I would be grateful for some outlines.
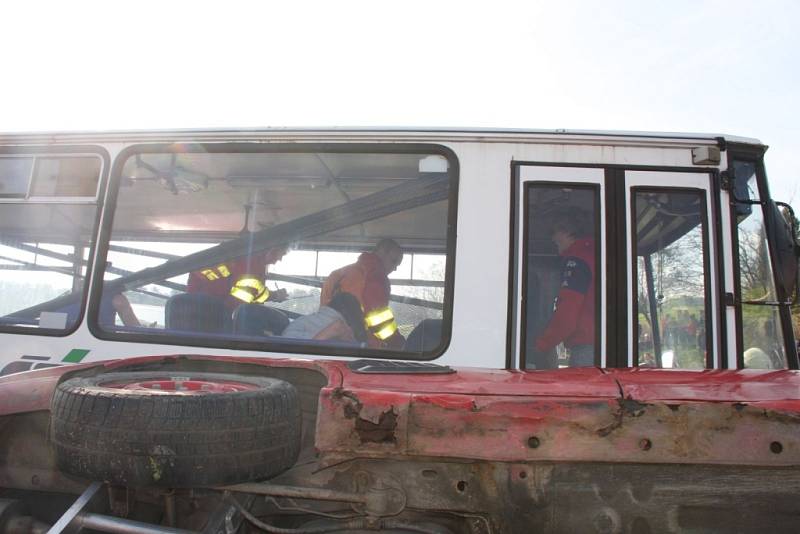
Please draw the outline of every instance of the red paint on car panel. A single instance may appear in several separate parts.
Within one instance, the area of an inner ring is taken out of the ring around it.
[[[466,409],[444,408],[439,400],[429,397],[415,396],[409,411],[408,435],[409,451],[416,455],[481,459],[494,459],[502,461],[522,461],[538,458],[556,459],[579,453],[577,457],[589,457],[601,454],[596,444],[603,441],[599,435],[604,429],[616,424],[618,407],[615,399],[591,400],[580,398],[566,399],[476,398],[473,407]]]
[[[321,390],[318,404],[316,446],[325,457],[359,456],[372,457],[418,456],[509,461],[566,461],[672,463],[723,463],[747,465],[800,465],[800,447],[794,446],[800,414],[800,371],[696,371],[640,369],[602,370],[591,368],[523,372],[498,370],[458,369],[453,374],[356,374],[342,361],[180,355],[133,358],[44,369],[0,378],[0,414],[48,409],[54,387],[65,373],[96,368],[117,371],[181,359],[315,370],[327,376],[327,384]],[[780,455],[769,448],[780,442]]]
[[[49,408],[54,389],[66,374],[95,367],[102,368],[108,371],[120,371],[126,368],[161,362],[173,362],[177,360],[214,361],[274,367],[289,367],[316,370],[327,376],[329,386],[339,386],[342,381],[342,369],[347,369],[342,365],[307,359],[280,359],[195,355],[163,355],[159,356],[146,356],[59,366],[8,375],[0,378],[0,415],[45,410]]]
[[[35,411],[48,410],[54,389],[66,372],[98,365],[93,363],[54,367],[31,371],[0,377],[0,415]]]
[[[443,393],[485,395],[538,396],[602,397],[606,398],[619,396],[619,389],[614,380],[597,368],[570,368],[541,371],[515,371],[469,368],[456,368],[456,374],[415,374],[411,375],[363,374],[354,373],[345,367],[343,387],[350,389],[378,389],[419,393]]]
[[[646,404],[622,399],[544,398],[465,396],[462,401],[450,395],[399,395],[389,402],[387,396],[373,396],[366,390],[327,390],[323,393],[317,425],[317,447],[321,454],[336,459],[355,456],[382,457],[416,456],[518,462],[540,461],[544,462],[681,463],[746,465],[797,465],[800,461],[800,448],[794,447],[798,417],[763,403],[752,406],[739,404],[698,402],[678,403],[655,402]],[[396,414],[396,426],[391,428],[391,439],[376,443],[364,437],[361,415],[371,405],[378,414]],[[780,456],[769,449],[775,441],[784,445]]]
[[[715,402],[743,402],[776,401],[793,399],[800,400],[800,371],[784,370],[769,371],[759,370],[711,370],[697,371],[642,369],[616,369],[607,371],[609,376],[618,382],[625,398],[631,398],[643,402],[655,400],[708,401]]]

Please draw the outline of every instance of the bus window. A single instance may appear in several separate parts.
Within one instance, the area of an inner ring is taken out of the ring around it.
[[[12,157],[0,157],[0,198],[25,198],[29,189],[31,170],[33,163],[33,157]]]
[[[77,157],[38,157],[36,161],[30,191],[30,197],[70,198],[74,197],[91,198],[96,197],[99,179],[101,161],[97,158]]]
[[[638,322],[635,343],[636,366],[647,367],[702,369],[706,367],[709,350],[710,294],[705,195],[702,191],[662,188],[632,188],[635,268],[634,269],[634,316]]]
[[[779,307],[775,305],[777,299],[770,255],[768,248],[762,206],[758,204],[737,203],[735,211],[737,216],[738,234],[739,277],[742,303],[742,331],[744,366],[748,368],[771,369],[786,367],[786,356],[783,344],[783,334],[779,314]],[[735,194],[737,199],[755,201],[760,199],[756,179],[756,167],[753,162],[741,161],[734,161],[733,167],[736,187]]]
[[[122,166],[102,296],[105,300],[124,297],[133,313],[126,322],[120,314],[114,322],[98,317],[100,329],[113,338],[140,339],[142,335],[164,337],[159,342],[220,346],[234,340],[262,350],[323,353],[360,351],[380,356],[384,351],[401,352],[408,358],[430,358],[446,341],[446,284],[452,233],[449,208],[452,177],[446,157],[432,153],[240,152],[195,147],[177,152],[132,153]]]
[[[525,367],[540,369],[560,367],[594,366],[600,361],[597,348],[599,305],[599,285],[596,278],[599,227],[597,221],[598,217],[599,187],[593,185],[571,184],[550,184],[541,182],[528,185],[526,190],[525,245],[524,283],[523,296]]]
[[[93,155],[49,155],[28,154],[0,156],[0,227],[2,236],[0,254],[0,328],[42,330],[63,334],[76,326],[81,314],[87,261],[91,254],[93,229],[96,215],[96,197],[103,160]]]

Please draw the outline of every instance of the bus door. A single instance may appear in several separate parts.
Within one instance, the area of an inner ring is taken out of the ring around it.
[[[701,369],[720,366],[720,293],[717,287],[720,260],[714,227],[713,176],[707,169],[672,171],[639,170],[607,167],[519,164],[515,166],[513,295],[510,307],[509,366],[530,369],[585,366]]]

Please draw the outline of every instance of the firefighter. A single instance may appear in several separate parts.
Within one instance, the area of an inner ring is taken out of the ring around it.
[[[364,312],[364,324],[368,333],[368,345],[374,348],[383,348],[402,349],[406,339],[399,332],[393,312],[389,306],[390,284],[388,277],[402,262],[403,252],[401,248],[393,239],[383,239],[369,252],[361,254],[355,263],[341,268],[331,273],[323,285],[320,306],[327,306],[335,295],[342,292],[350,293],[357,298]]]
[[[554,313],[541,335],[535,341],[536,350],[542,352],[550,350],[562,342],[569,351],[569,366],[593,366],[595,361],[594,343],[595,339],[595,245],[586,228],[585,219],[581,213],[560,213],[553,218],[552,239],[562,259],[561,280]]]
[[[288,297],[285,289],[271,291],[266,287],[265,282],[267,267],[280,261],[287,252],[287,246],[279,246],[260,253],[241,257],[195,271],[190,273],[187,286],[187,293],[199,293],[218,297],[224,300],[226,309],[232,311],[241,304],[262,303],[267,301],[282,302]]]

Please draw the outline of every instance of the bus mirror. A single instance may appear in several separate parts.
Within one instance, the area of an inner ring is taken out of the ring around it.
[[[791,208],[788,204],[768,200],[765,206],[766,227],[769,240],[772,245],[776,276],[776,283],[778,294],[778,298],[781,302],[796,301],[798,292],[798,278],[800,274],[800,243],[798,243],[797,226],[797,221]]]

